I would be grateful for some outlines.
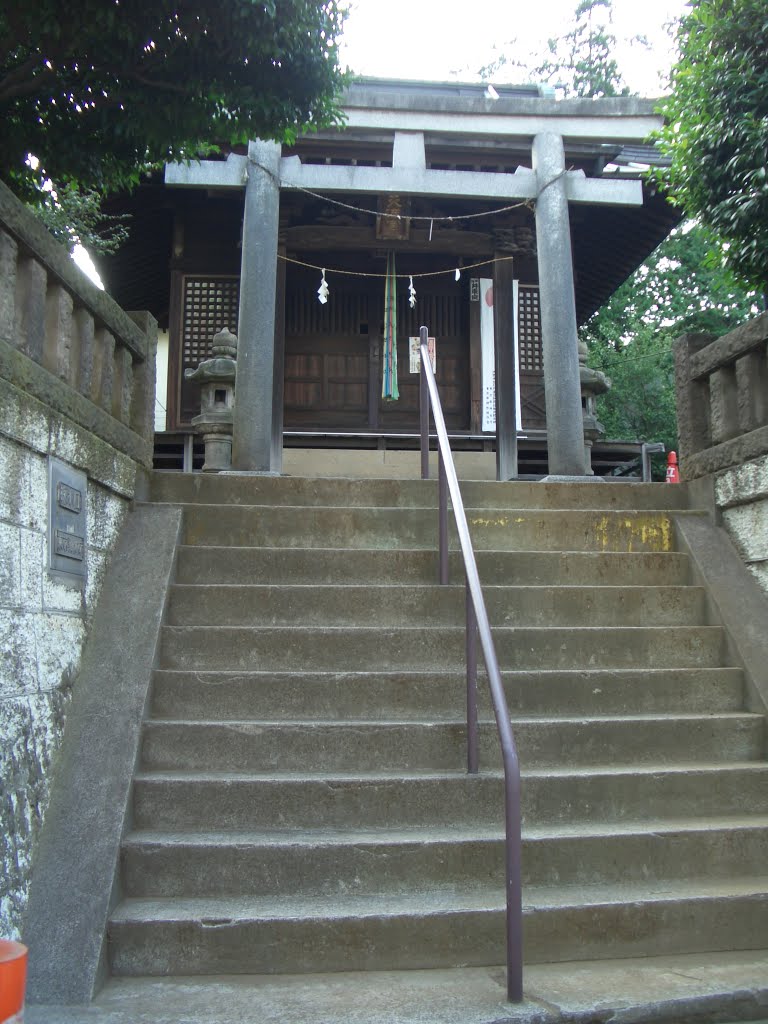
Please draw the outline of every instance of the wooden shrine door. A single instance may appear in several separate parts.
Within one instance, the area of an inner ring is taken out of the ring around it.
[[[326,305],[320,304],[316,292],[317,273],[310,280],[304,275],[296,275],[288,282],[286,290],[285,333],[284,429],[313,430],[364,430],[369,427],[372,383],[371,366],[370,283],[365,279],[337,277],[332,283],[332,292]]]
[[[398,378],[400,398],[394,402],[379,398],[378,425],[381,430],[417,432],[419,428],[419,374],[410,374],[409,338],[418,336],[420,327],[424,324],[436,341],[436,378],[448,430],[464,431],[470,429],[470,358],[468,301],[467,286],[464,281],[456,282],[452,276],[417,279],[418,293],[416,305],[412,310],[408,303],[406,290],[401,288],[398,303]],[[377,363],[378,395],[381,391],[381,363]]]
[[[295,275],[286,288],[285,397],[284,429],[395,433],[418,431],[418,374],[410,374],[409,336],[417,336],[423,322],[437,339],[437,378],[449,430],[469,429],[469,349],[465,287],[451,280],[452,288],[437,284],[420,286],[416,309],[409,309],[406,288],[401,288],[398,303],[398,365],[399,401],[381,399],[381,384],[384,295],[383,280],[337,276],[333,281],[328,301],[324,306],[318,302],[314,277],[311,284],[301,275]]]

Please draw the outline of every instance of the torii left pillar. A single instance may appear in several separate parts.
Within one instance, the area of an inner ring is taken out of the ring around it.
[[[238,354],[234,412],[232,466],[234,471],[279,474],[283,468],[281,446],[273,445],[273,389],[275,358],[275,310],[279,217],[281,146],[275,143],[256,140],[249,142],[242,241],[240,298],[238,332]]]
[[[533,145],[533,169],[537,178],[536,223],[545,397],[548,444],[549,477],[559,479],[582,479],[586,473],[584,448],[576,315],[564,148],[561,136],[543,132],[535,137]]]

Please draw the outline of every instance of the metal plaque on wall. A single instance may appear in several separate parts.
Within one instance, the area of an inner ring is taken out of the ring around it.
[[[49,458],[49,488],[48,492],[49,508],[49,571],[57,577],[82,585],[86,577],[87,557],[87,475],[54,458]]]

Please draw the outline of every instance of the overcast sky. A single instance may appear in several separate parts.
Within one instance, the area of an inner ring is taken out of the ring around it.
[[[539,54],[549,37],[561,35],[568,31],[577,0],[483,0],[476,5],[450,0],[355,0],[346,27],[343,57],[355,73],[372,76],[442,80],[453,79],[472,80],[478,68],[493,61],[499,52]],[[684,10],[685,0],[614,0],[612,30],[617,39],[616,56],[624,78],[631,90],[645,96],[656,96],[662,92],[659,75],[670,68],[672,49],[664,24],[677,19]],[[651,51],[631,41],[638,35],[646,36],[652,44]],[[520,76],[512,72],[505,79],[518,82]],[[517,39],[516,47],[505,44]]]

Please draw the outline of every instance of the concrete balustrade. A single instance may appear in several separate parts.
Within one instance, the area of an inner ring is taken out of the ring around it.
[[[0,362],[4,377],[87,428],[94,429],[113,446],[147,468],[151,467],[152,408],[145,395],[154,392],[156,325],[151,316],[126,313],[77,269],[65,251],[4,185],[0,184]],[[46,372],[42,374],[17,357],[20,353]],[[104,419],[92,406],[102,410],[114,423]]]
[[[685,334],[675,342],[676,380],[681,472],[685,480],[696,482],[699,489],[709,491],[715,508],[747,565],[768,592],[768,312],[716,340],[705,334]]]
[[[739,465],[748,460],[768,453],[768,314],[764,314],[717,340],[706,334],[684,334],[675,343],[676,378],[681,466],[686,479],[692,480]]]

